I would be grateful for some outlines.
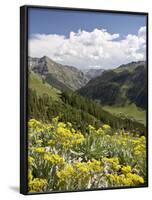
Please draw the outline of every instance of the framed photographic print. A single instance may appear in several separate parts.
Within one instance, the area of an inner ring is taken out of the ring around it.
[[[20,55],[21,64],[20,69],[20,94],[21,99],[20,116],[20,192],[23,194],[35,194],[61,192],[81,191],[94,190],[143,187],[148,187],[148,13],[68,8],[32,6],[22,6],[20,14],[20,26],[21,30],[20,35],[21,44]]]

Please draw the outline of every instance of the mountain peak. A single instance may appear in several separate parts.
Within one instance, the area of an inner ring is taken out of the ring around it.
[[[44,56],[39,59],[40,63],[42,61],[49,63],[49,62],[53,63],[57,63],[56,62],[47,56]]]
[[[29,59],[29,63],[30,69],[41,77],[42,77],[51,84],[52,84],[52,81],[55,86],[55,84],[59,86],[63,85],[70,89],[75,90],[76,90],[85,85],[88,81],[88,80],[82,72],[78,69],[72,66],[63,65],[58,63],[54,61],[48,57],[47,56],[43,56],[35,61],[30,57]]]

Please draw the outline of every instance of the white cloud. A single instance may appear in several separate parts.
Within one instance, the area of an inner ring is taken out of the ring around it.
[[[141,27],[138,31],[137,35],[128,34],[125,38],[121,39],[118,33],[113,34],[109,33],[106,29],[94,29],[91,33],[84,30],[78,30],[78,32],[70,32],[69,37],[66,37],[62,35],[50,34],[34,34],[29,40],[29,55],[33,57],[41,57],[45,55],[51,58],[60,63],[70,65],[77,67],[81,69],[84,68],[100,66],[105,69],[114,67],[123,64],[134,61],[143,60],[145,59],[146,49],[146,27]]]

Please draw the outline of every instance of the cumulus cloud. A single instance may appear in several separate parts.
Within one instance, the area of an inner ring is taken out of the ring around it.
[[[113,34],[109,33],[106,29],[95,29],[90,32],[83,30],[79,30],[76,32],[70,32],[68,38],[63,35],[51,34],[34,34],[29,40],[29,55],[33,57],[38,57],[47,56],[51,58],[60,63],[77,67],[80,69],[91,68],[102,68],[106,69],[115,67],[133,61],[144,60],[146,55],[146,27],[141,27],[136,35],[130,34],[121,39],[119,33],[115,33]]]

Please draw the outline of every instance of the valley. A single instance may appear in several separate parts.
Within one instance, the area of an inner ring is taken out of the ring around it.
[[[108,123],[114,128],[122,128],[124,127],[128,129],[136,129],[142,133],[145,132],[146,118],[146,112],[144,109],[145,105],[140,104],[136,105],[137,98],[133,99],[133,95],[130,97],[129,95],[134,88],[140,88],[140,91],[145,87],[146,74],[145,73],[145,66],[144,62],[133,62],[119,67],[112,70],[97,70],[93,69],[86,72],[82,72],[74,67],[68,66],[63,66],[44,56],[41,58],[29,58],[29,87],[31,96],[30,101],[30,115],[34,118],[41,119],[41,113],[43,110],[43,120],[47,121],[58,114],[61,119],[67,122],[69,121],[74,124],[75,128],[79,128],[85,130],[86,125],[91,124],[96,127],[100,127],[102,123]],[[139,103],[143,103],[145,97],[143,93],[138,92],[140,101]],[[139,78],[143,75],[144,84],[140,85]],[[93,78],[90,80],[88,74],[92,72]],[[36,100],[36,106],[33,105]]]

